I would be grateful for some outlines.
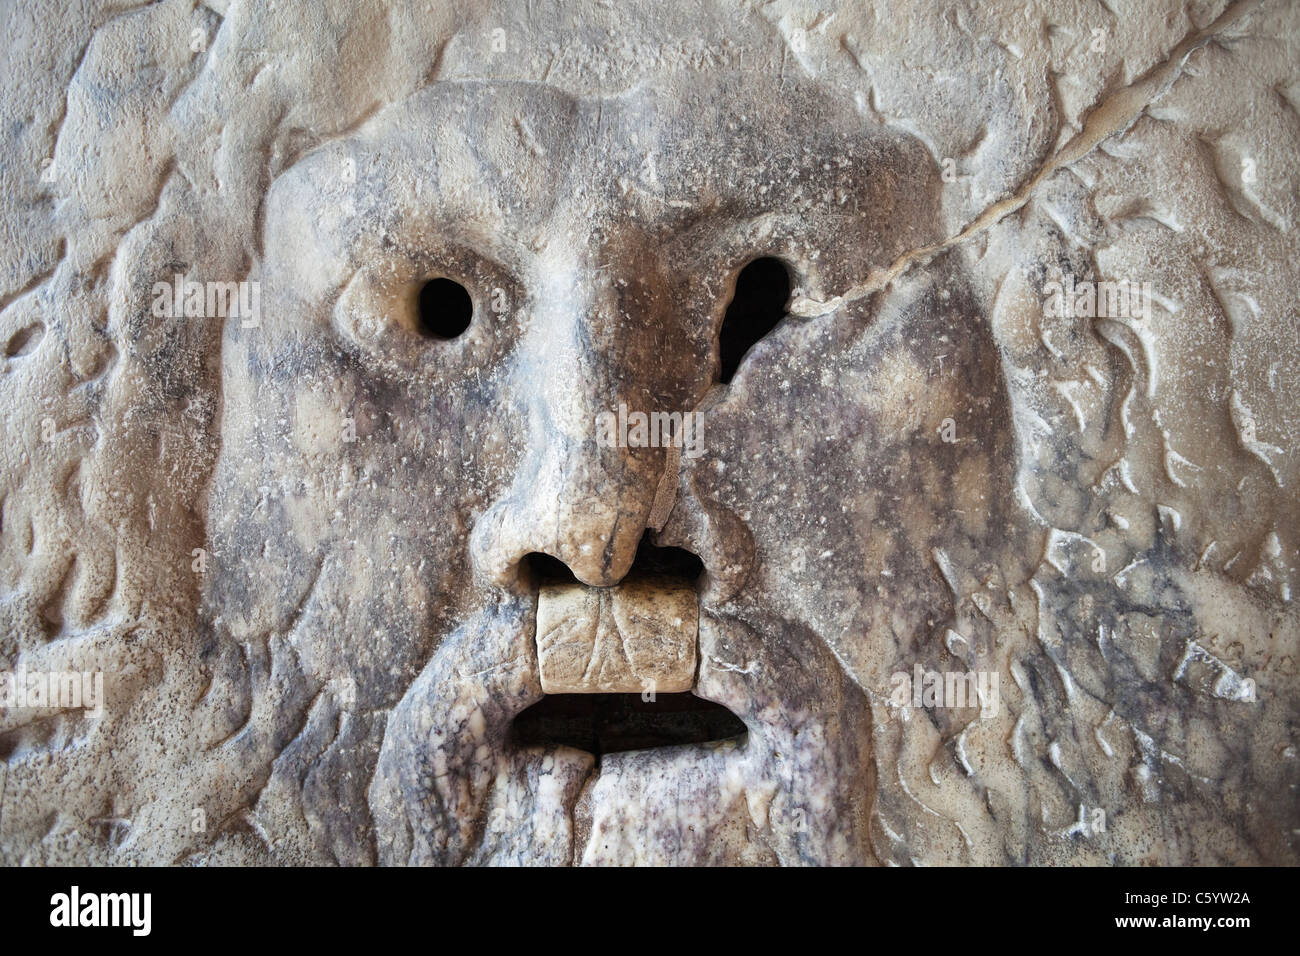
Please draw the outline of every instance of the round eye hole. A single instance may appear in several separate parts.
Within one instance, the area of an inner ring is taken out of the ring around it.
[[[418,325],[420,333],[427,338],[446,340],[456,338],[467,330],[473,317],[473,303],[468,291],[459,283],[447,278],[435,278],[426,282],[420,291],[418,299]]]
[[[784,318],[791,291],[791,283],[787,267],[777,258],[763,257],[751,262],[743,268],[737,278],[734,295],[726,311],[720,333],[720,383],[730,382],[749,349],[771,331]]]

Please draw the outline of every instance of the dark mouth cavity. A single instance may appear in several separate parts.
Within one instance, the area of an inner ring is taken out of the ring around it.
[[[512,724],[513,741],[520,746],[568,746],[594,754],[598,758],[604,754],[671,746],[743,739],[746,732],[745,724],[726,708],[688,693],[657,694],[653,700],[646,700],[639,694],[565,694],[549,695],[519,714]]]
[[[607,753],[743,739],[747,729],[742,721],[726,708],[686,692],[655,695],[651,700],[637,694],[551,694],[519,714],[512,723],[513,742],[521,746],[568,746],[600,756]],[[684,548],[654,546],[649,529],[643,535],[626,579],[669,578],[697,582],[704,570],[702,559]],[[531,579],[538,587],[576,582],[576,578],[564,562],[546,553],[532,552],[525,557]]]

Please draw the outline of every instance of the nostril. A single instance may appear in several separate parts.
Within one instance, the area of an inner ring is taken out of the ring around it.
[[[696,555],[688,550],[678,547],[661,547],[654,545],[651,539],[651,533],[648,529],[642,536],[628,577],[675,577],[695,582],[704,571],[703,561]]]
[[[523,563],[527,567],[532,581],[539,586],[559,584],[576,582],[576,577],[571,569],[562,560],[541,552],[530,552],[524,558]]]
[[[647,529],[640,540],[634,560],[624,579],[665,578],[677,578],[693,583],[699,579],[705,569],[702,560],[689,550],[675,546],[663,547],[656,546],[651,539],[652,532]],[[543,552],[530,552],[521,560],[534,587],[575,583],[579,580],[572,569],[562,560]]]

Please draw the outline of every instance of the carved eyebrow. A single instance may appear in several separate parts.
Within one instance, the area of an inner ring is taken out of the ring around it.
[[[780,237],[796,233],[804,218],[800,214],[792,212],[769,211],[747,215],[729,215],[725,206],[716,213],[703,215],[688,227],[671,235],[661,246],[665,258],[676,268],[688,270],[698,268],[702,258],[710,259],[732,253],[739,258],[750,258],[770,252],[774,244]]]
[[[344,238],[342,242],[350,256],[367,256],[364,246],[368,243],[374,246],[374,251],[387,253],[418,265],[431,261],[467,258],[477,260],[495,270],[511,275],[519,275],[524,262],[536,252],[520,239],[517,231],[501,228],[498,219],[446,215],[435,217],[431,214],[419,222],[414,216],[404,215],[396,224],[366,221]]]

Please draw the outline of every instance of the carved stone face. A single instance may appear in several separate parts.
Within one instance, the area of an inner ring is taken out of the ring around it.
[[[217,630],[243,643],[282,633],[310,684],[350,703],[331,748],[336,790],[313,807],[338,852],[362,853],[371,817],[380,861],[870,861],[871,704],[860,682],[895,668],[879,656],[898,632],[927,636],[951,608],[933,573],[933,548],[955,549],[997,527],[1009,431],[990,339],[958,272],[941,265],[924,279],[812,318],[788,316],[746,354],[733,379],[719,383],[719,332],[740,269],[761,256],[784,262],[797,298],[818,299],[937,237],[932,158],[910,137],[864,122],[793,81],[778,95],[745,77],[680,100],[653,92],[586,100],[530,84],[464,82],[431,87],[314,153],[277,181],[266,203],[261,326],[229,330],[224,353],[224,426],[210,513],[216,552],[241,557],[213,575],[205,603]],[[698,616],[698,663],[687,666],[692,693],[727,707],[747,728],[741,739],[603,754],[517,741],[510,728],[516,715],[542,698],[536,630],[539,579],[525,558],[544,553],[568,565],[577,602],[616,597],[624,644],[649,604],[625,585],[657,500],[663,504],[650,541],[698,554],[704,569],[684,616]],[[623,406],[630,411],[698,414],[702,440],[691,456],[597,442],[597,420]],[[419,291],[438,277],[461,284],[474,304],[469,328],[451,338],[421,331]],[[977,506],[955,515],[954,498]]]
[[[1150,1],[1139,15],[1108,17],[1069,2],[904,5],[682,2],[282,0],[75,8],[51,19],[39,4],[13,4],[14,82],[0,85],[0,420],[0,863],[738,862],[1294,864],[1298,858],[1300,569],[1300,352],[1296,308],[1300,4]],[[644,440],[639,417],[692,422],[689,449]],[[44,677],[55,698],[11,705],[16,673]],[[1136,285],[1140,309],[1113,308]]]

